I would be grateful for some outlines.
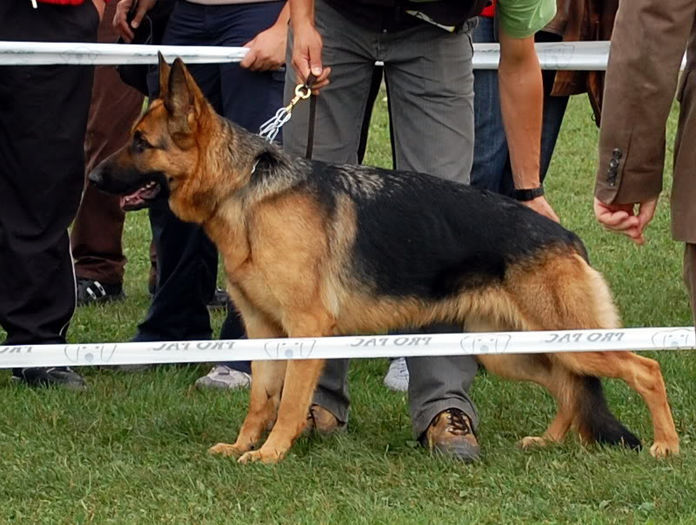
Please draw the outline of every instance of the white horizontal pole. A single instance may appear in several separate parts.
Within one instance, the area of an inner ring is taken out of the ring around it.
[[[696,348],[696,335],[693,327],[666,327],[662,328],[630,328],[624,329],[434,334],[380,335],[309,338],[222,340],[77,344],[59,344],[20,346],[0,346],[0,368],[137,364],[216,362],[246,360],[324,359],[500,354],[524,354],[565,352],[671,350]]]
[[[239,62],[249,49],[242,47],[179,46],[153,45],[40,42],[28,42],[0,41],[0,65],[38,65],[61,64],[86,65],[157,64],[157,52],[161,51],[169,62],[178,56],[187,64]],[[596,41],[594,42],[574,42],[540,43],[535,45],[543,69],[570,70],[606,70],[609,47],[609,41]],[[499,44],[478,44],[474,45],[473,66],[478,69],[497,69],[499,58]]]

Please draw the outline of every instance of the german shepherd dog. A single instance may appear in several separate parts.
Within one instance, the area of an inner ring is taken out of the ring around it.
[[[170,208],[181,220],[201,224],[223,257],[229,292],[251,338],[313,337],[375,333],[442,322],[455,323],[469,331],[501,331],[617,328],[620,322],[609,290],[601,275],[589,266],[583,244],[576,235],[511,199],[427,175],[358,166],[334,165],[289,157],[280,148],[217,115],[179,58],[170,66],[160,57],[160,95],[132,128],[132,141],[99,165],[89,176],[92,183],[110,193],[127,194],[138,190],[147,198],[167,188]],[[598,377],[619,377],[640,394],[649,408],[655,432],[651,455],[663,457],[679,453],[679,444],[658,362],[629,352],[585,352],[581,353],[477,356],[488,371],[512,379],[533,381],[547,388],[558,404],[558,413],[541,437],[523,438],[522,446],[559,442],[572,427],[584,442],[616,443],[638,449],[641,443],[608,410]],[[260,461],[272,464],[282,459],[303,429],[324,360],[254,361],[249,410],[235,444],[218,444],[209,451],[239,457],[239,462]],[[268,428],[270,432],[262,446],[255,448]]]

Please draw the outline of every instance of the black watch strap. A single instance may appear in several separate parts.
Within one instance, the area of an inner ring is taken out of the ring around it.
[[[516,200],[521,201],[529,201],[544,195],[544,188],[540,185],[539,187],[530,189],[515,189],[513,192],[513,196]]]

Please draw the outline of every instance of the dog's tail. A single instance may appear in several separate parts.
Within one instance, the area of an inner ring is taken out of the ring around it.
[[[642,445],[639,439],[622,424],[610,410],[605,399],[601,382],[599,378],[591,376],[580,376],[576,400],[577,405],[576,422],[580,434],[587,442],[597,442],[602,444],[621,445],[636,450],[640,450]]]

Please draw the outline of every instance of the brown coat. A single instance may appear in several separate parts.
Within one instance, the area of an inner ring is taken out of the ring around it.
[[[680,64],[688,42],[689,59],[677,93],[681,103],[679,127],[675,150],[672,201],[672,228],[675,239],[696,244],[696,109],[694,97],[696,86],[696,30],[694,23],[696,16],[696,0],[629,0],[621,3],[615,24],[605,90],[596,189],[596,196],[605,203],[636,203],[656,196],[661,192],[665,155],[665,128],[677,85]]]
[[[610,40],[615,15],[618,8],[618,0],[557,0],[557,15],[543,30],[562,36],[562,41],[587,41]],[[566,71],[560,70],[556,73],[551,95],[556,96],[562,96],[573,95],[587,92],[598,124],[599,121],[604,83],[604,71]]]

